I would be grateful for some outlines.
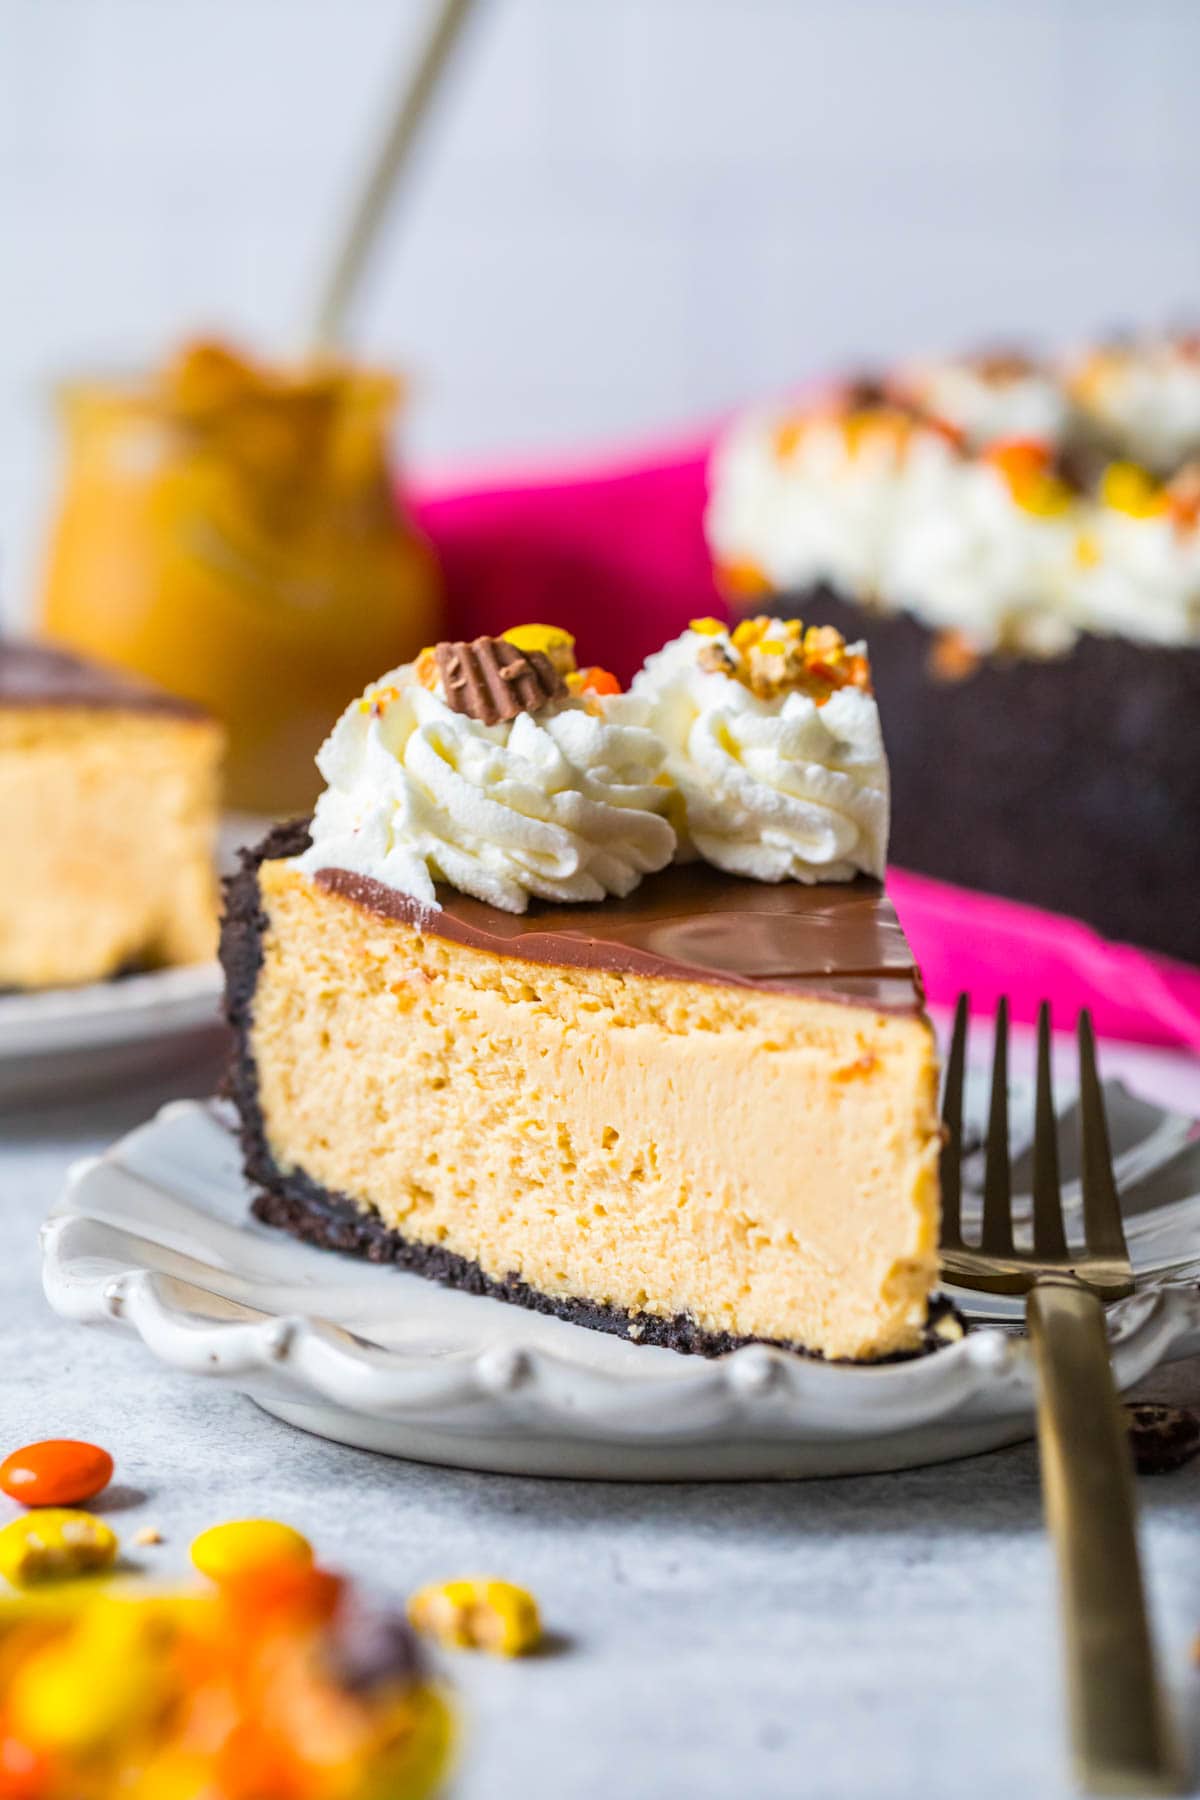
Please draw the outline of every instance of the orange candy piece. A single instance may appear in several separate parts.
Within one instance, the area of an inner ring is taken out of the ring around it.
[[[75,1440],[45,1440],[14,1451],[0,1465],[0,1490],[26,1507],[72,1507],[93,1498],[107,1486],[113,1474],[113,1460],[110,1454],[98,1446]]]
[[[600,696],[621,694],[622,690],[620,683],[612,673],[598,666],[590,666],[579,671],[581,690]]]
[[[345,1585],[340,1577],[321,1569],[280,1562],[236,1572],[220,1584],[222,1596],[232,1613],[244,1620],[262,1623],[290,1618],[316,1623],[329,1621],[337,1611]]]

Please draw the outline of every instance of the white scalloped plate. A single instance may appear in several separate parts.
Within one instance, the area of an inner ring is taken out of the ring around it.
[[[1030,1435],[1034,1394],[1025,1344],[1007,1328],[1012,1303],[998,1303],[992,1323],[926,1358],[876,1367],[833,1365],[754,1345],[713,1362],[636,1344],[300,1244],[251,1220],[230,1115],[219,1103],[178,1102],[97,1158],[77,1165],[44,1232],[43,1284],[56,1312],[81,1322],[133,1330],[154,1357],[180,1370],[229,1383],[284,1420],[339,1441],[413,1459],[502,1472],[619,1479],[803,1477],[890,1469],[966,1456]],[[1141,1291],[1110,1312],[1117,1379],[1125,1388],[1166,1358],[1200,1348],[1200,1139],[1188,1118],[1164,1112],[1109,1084],[1110,1125]],[[1077,1198],[1067,1165],[1068,1201]]]

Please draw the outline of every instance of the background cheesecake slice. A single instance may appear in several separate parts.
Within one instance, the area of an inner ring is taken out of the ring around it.
[[[201,961],[215,954],[217,933],[215,855],[221,730],[204,711],[134,680],[44,646],[0,641],[0,828],[5,874],[0,886],[0,987],[30,988],[95,981],[127,968]]]
[[[245,865],[229,892],[223,951],[237,1052],[232,1082],[260,1216],[318,1244],[395,1262],[438,1279],[674,1349],[716,1353],[748,1338],[783,1343],[832,1357],[877,1358],[920,1348],[936,1271],[938,1123],[934,1045],[914,962],[878,882],[762,884],[695,863],[648,875],[632,895],[588,906],[536,902],[517,915],[439,886],[436,909],[358,873],[295,867],[308,828],[280,828]]]

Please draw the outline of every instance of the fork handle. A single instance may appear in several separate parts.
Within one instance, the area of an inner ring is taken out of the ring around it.
[[[1058,1561],[1073,1749],[1080,1782],[1087,1790],[1111,1794],[1177,1794],[1185,1791],[1182,1765],[1156,1669],[1138,1553],[1132,1464],[1110,1362],[1101,1301],[1076,1278],[1055,1276],[1040,1279],[1029,1292],[1026,1316],[1039,1376],[1038,1431],[1046,1514]]]

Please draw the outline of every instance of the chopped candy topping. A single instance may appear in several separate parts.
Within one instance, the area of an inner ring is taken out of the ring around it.
[[[785,461],[794,453],[802,438],[807,422],[798,416],[782,421],[776,429],[774,437],[774,452],[779,461]]]
[[[1049,445],[1037,439],[1015,439],[998,442],[985,452],[985,459],[995,467],[1005,481],[1014,500],[1025,511],[1038,517],[1055,517],[1069,510],[1073,497],[1070,489],[1053,471],[1053,456]]]
[[[865,655],[849,651],[840,632],[832,627],[804,627],[799,619],[780,620],[763,615],[742,620],[732,631],[727,646],[713,639],[703,645],[696,658],[701,668],[739,681],[760,699],[771,700],[789,692],[805,692],[820,706],[836,690],[851,685],[871,692],[869,664]]]
[[[621,684],[612,673],[598,666],[589,666],[571,673],[566,677],[568,690],[573,693],[594,695],[598,697],[618,695],[622,692]]]
[[[388,706],[400,697],[400,690],[393,685],[371,687],[358,702],[360,712],[376,717],[381,716]]]
[[[750,561],[740,560],[721,564],[716,572],[719,585],[725,593],[735,599],[749,599],[758,597],[771,591],[772,584],[762,569]]]
[[[1167,486],[1167,496],[1172,516],[1177,526],[1184,530],[1194,529],[1200,519],[1200,463],[1190,462],[1182,467]]]
[[[570,633],[561,628],[537,624],[514,626],[501,634],[503,640],[526,652],[540,652],[546,655],[562,675],[566,676],[576,669],[576,661],[574,653],[575,639]]]
[[[939,632],[932,647],[929,659],[930,670],[936,681],[951,682],[965,680],[977,670],[981,661],[980,652],[961,631],[949,629]]]
[[[879,406],[849,411],[840,422],[849,454],[856,455],[871,441],[888,441],[898,452],[906,448],[915,430],[915,422],[911,415],[899,407]]]
[[[710,637],[718,636],[725,632],[726,626],[722,621],[713,617],[705,617],[692,620],[689,626],[690,630],[700,635]]]
[[[1100,500],[1109,508],[1136,518],[1146,518],[1160,515],[1169,509],[1169,498],[1166,492],[1145,468],[1133,462],[1114,462],[1106,468],[1100,482]]]

